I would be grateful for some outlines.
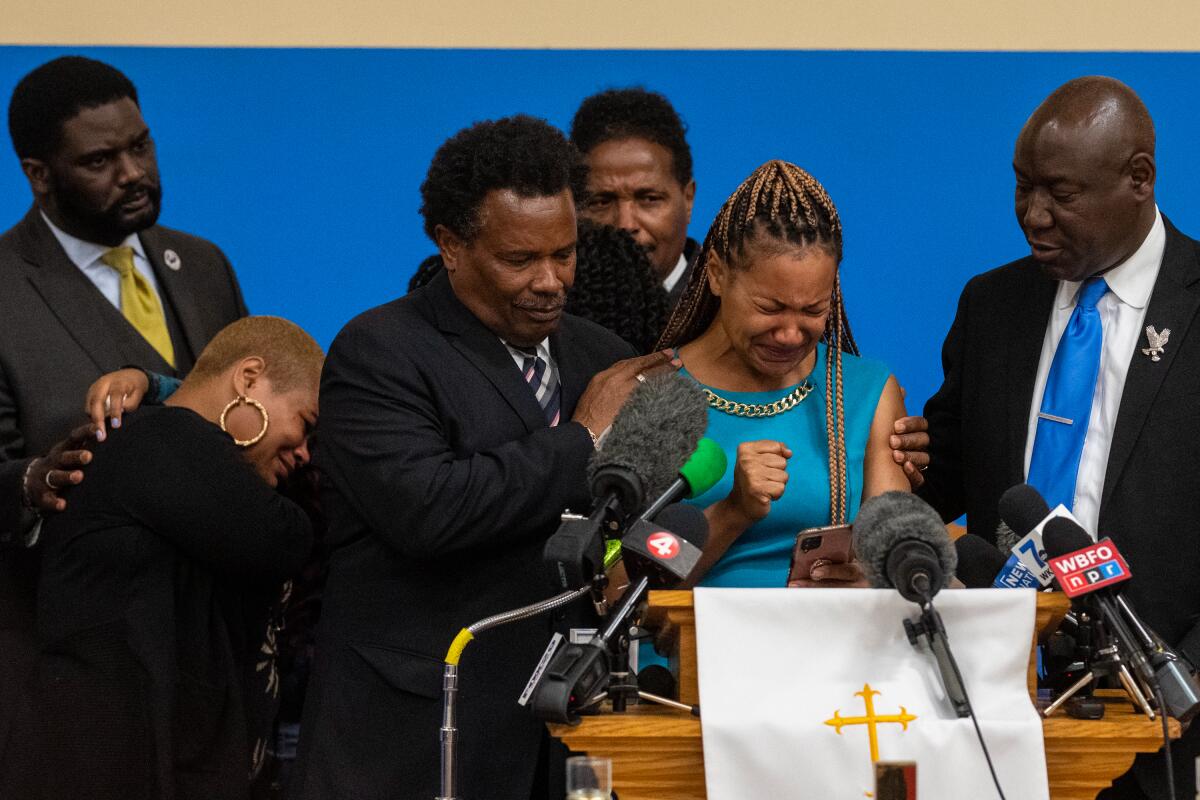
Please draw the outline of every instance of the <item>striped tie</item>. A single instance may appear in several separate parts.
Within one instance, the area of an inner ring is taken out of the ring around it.
[[[547,362],[534,353],[521,349],[525,356],[522,369],[525,380],[530,387],[543,411],[550,426],[555,427],[560,422],[560,402],[561,388],[554,370],[547,370]]]

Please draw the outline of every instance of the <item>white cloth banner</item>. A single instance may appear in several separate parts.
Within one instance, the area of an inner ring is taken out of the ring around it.
[[[936,663],[926,643],[918,650],[908,642],[902,620],[918,618],[919,608],[890,590],[846,589],[696,589],[695,598],[705,771],[709,800],[834,800],[870,797],[874,790],[873,750],[881,762],[917,762],[918,800],[972,800],[998,797],[970,719],[956,717],[942,687]],[[1033,590],[943,590],[935,599],[1003,790],[1009,799],[1049,800],[1041,722],[1028,696],[1026,676],[1036,611]]]

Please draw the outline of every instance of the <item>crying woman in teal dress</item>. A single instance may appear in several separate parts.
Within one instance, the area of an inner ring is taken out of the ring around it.
[[[893,458],[888,441],[896,419],[905,415],[900,386],[883,363],[859,356],[843,308],[838,269],[842,254],[842,231],[836,208],[824,188],[810,174],[787,162],[771,161],[756,170],[726,201],[706,237],[697,270],[668,323],[659,347],[677,347],[684,371],[708,391],[708,436],[722,446],[732,467],[721,482],[693,502],[704,508],[711,530],[704,554],[689,582],[699,586],[784,587],[795,537],[800,529],[851,522],[863,499],[891,490],[909,491],[909,482]],[[818,565],[804,585],[865,585],[857,565]]]

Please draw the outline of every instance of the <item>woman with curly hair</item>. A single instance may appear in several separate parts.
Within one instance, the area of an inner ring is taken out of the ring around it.
[[[566,311],[591,320],[612,331],[628,342],[641,354],[652,352],[667,318],[667,293],[655,278],[645,252],[628,233],[618,229],[580,219],[575,280],[567,295]]]

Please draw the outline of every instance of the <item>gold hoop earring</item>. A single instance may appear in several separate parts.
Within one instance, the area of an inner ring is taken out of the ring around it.
[[[247,405],[256,409],[262,417],[262,428],[252,439],[240,440],[234,437],[234,443],[240,447],[249,447],[260,441],[266,435],[269,425],[269,415],[264,406],[258,401],[240,394],[223,408],[219,418],[219,425],[222,430],[227,433],[226,421],[227,415],[231,410],[240,405]]]

